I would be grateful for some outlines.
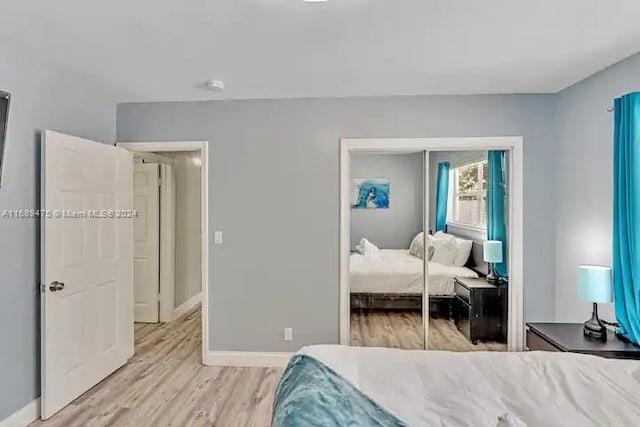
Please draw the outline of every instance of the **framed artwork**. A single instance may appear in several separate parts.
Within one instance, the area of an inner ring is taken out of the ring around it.
[[[352,185],[352,209],[389,209],[389,180],[384,178],[380,179],[354,179]]]

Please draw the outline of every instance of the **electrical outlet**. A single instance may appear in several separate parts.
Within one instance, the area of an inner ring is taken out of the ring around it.
[[[293,329],[291,328],[284,328],[284,341],[287,342],[293,341]]]

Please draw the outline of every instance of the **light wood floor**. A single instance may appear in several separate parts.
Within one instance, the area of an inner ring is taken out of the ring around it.
[[[355,346],[402,348],[403,349],[424,349],[423,327],[421,313],[414,311],[402,311],[382,310],[370,311],[356,310],[351,313],[351,344]],[[479,342],[475,346],[459,331],[452,320],[431,318],[429,325],[429,350],[456,351],[506,351],[506,344],[491,342]]]
[[[375,311],[353,310],[351,314],[351,345],[370,347],[383,347],[407,349],[424,349],[424,333],[420,313],[408,311],[375,310]]]
[[[258,368],[229,368],[207,367],[201,365],[201,322],[200,309],[196,308],[176,321],[166,324],[137,324],[135,330],[135,356],[123,367],[46,422],[37,421],[31,426],[129,426],[133,427],[152,426],[205,426],[238,427],[250,426],[263,427],[270,425],[273,397],[274,391],[282,373],[282,369]]]

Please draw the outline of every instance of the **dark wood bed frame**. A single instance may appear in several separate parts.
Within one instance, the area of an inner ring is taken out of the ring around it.
[[[418,293],[407,294],[389,293],[350,293],[350,304],[352,310],[399,310],[422,311],[422,294]],[[429,312],[431,317],[439,317],[452,318],[454,295],[441,295],[443,296],[429,295]],[[475,271],[482,276],[487,274],[487,264],[483,261],[482,252],[482,243],[473,241],[472,250],[466,265],[465,266]]]
[[[383,293],[351,293],[351,310],[385,310],[422,311],[422,294],[405,294]],[[452,314],[453,300],[453,295],[444,295],[442,296],[429,296],[430,314],[434,317],[445,317],[450,318]]]

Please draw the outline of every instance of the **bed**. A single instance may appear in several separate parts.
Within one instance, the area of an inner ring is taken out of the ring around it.
[[[322,345],[305,347],[292,357],[277,388],[274,402],[273,427],[308,426],[336,427],[341,426],[570,426],[640,426],[640,365],[639,361],[606,359],[588,355],[549,352],[497,353],[479,352],[459,353]]]
[[[352,309],[388,309],[421,310],[422,300],[424,261],[405,250],[382,249],[374,256],[355,253],[350,256],[350,282],[351,304]],[[431,312],[436,313],[440,312],[449,313],[454,293],[454,277],[469,278],[478,278],[478,273],[467,266],[460,267],[443,265],[439,263],[429,261],[429,296]]]

